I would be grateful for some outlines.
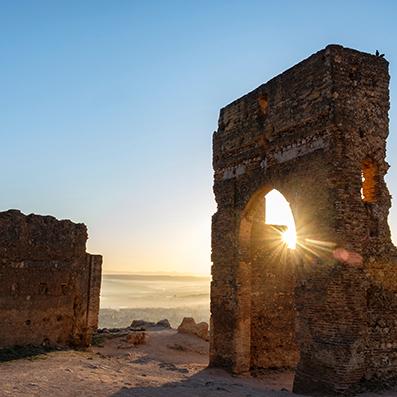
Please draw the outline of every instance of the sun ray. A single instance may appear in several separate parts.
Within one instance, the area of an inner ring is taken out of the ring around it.
[[[295,249],[297,244],[295,223],[293,215],[290,206],[288,202],[285,198],[280,192],[276,190],[271,190],[265,197],[266,207],[265,220],[266,224],[283,225],[288,229],[280,233],[280,240],[283,247],[287,246],[287,248],[291,249]]]

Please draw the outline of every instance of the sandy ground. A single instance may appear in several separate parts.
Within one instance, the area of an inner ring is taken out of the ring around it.
[[[208,343],[193,336],[181,335],[173,330],[147,331],[148,339],[146,344],[135,347],[128,344],[123,337],[107,340],[102,347],[95,347],[86,352],[72,351],[57,351],[27,359],[20,359],[0,364],[0,396],[37,396],[44,397],[103,396],[126,397],[130,396],[143,397],[265,397],[280,397],[297,396],[290,393],[293,376],[293,372],[271,372],[261,379],[255,378],[234,377],[221,370],[206,369],[208,361]],[[397,392],[389,392],[382,395],[397,397]],[[377,395],[366,393],[367,397]]]

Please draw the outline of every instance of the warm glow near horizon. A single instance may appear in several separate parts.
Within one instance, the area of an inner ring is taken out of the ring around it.
[[[283,233],[281,237],[283,242],[291,249],[296,249],[296,232],[295,221],[293,216],[292,211],[288,202],[282,194],[278,191],[274,189],[268,193],[265,197],[266,201],[266,207],[265,220],[267,224],[270,224],[287,226],[288,230]]]
[[[0,120],[3,148],[0,164],[3,171],[0,209],[18,208],[25,213],[47,214],[87,225],[89,236],[87,251],[103,255],[103,273],[168,273],[211,274],[211,217],[217,210],[213,192],[212,133],[216,129],[220,109],[329,44],[336,43],[370,53],[380,50],[389,62],[391,107],[387,159],[391,166],[385,179],[393,199],[389,219],[393,240],[397,245],[397,45],[396,2],[383,0],[382,4],[366,1],[312,2],[305,8],[298,2],[226,2],[141,2],[137,1],[97,2],[89,0],[82,2],[48,1],[2,1],[2,50],[0,99],[3,110]],[[284,238],[290,243],[279,242],[282,249],[293,245],[294,227],[288,206],[275,190],[268,197],[269,211],[275,195],[274,209],[268,215],[268,221],[290,227]],[[324,242],[311,242],[307,249],[323,253]],[[308,243],[301,237],[307,232],[299,226],[297,247]],[[269,104],[271,113],[279,111]],[[310,20],[310,24],[302,24],[301,20]]]

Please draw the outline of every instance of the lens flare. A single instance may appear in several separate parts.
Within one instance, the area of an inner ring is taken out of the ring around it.
[[[287,245],[287,247],[291,249],[295,249],[296,247],[296,234],[295,230],[292,229],[294,228],[288,227],[288,229],[284,232],[282,234],[282,238],[283,242]]]
[[[282,225],[287,227],[287,229],[281,233],[281,240],[284,244],[282,246],[291,249],[295,249],[297,244],[295,221],[289,204],[283,195],[278,191],[274,189],[268,193],[265,197],[266,202],[265,211],[266,209],[265,219],[267,224]]]

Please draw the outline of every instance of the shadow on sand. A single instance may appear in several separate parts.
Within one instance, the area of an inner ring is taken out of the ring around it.
[[[273,389],[271,384],[262,384],[259,380],[250,378],[234,377],[227,373],[221,370],[208,368],[196,374],[179,381],[166,383],[160,386],[124,387],[110,397],[131,397],[129,396],[140,397],[227,397],[262,397],[265,395],[269,397],[285,397],[292,393],[284,388],[277,390]],[[274,384],[276,388],[281,386],[278,384]]]
[[[25,358],[34,360],[33,359],[45,356],[49,352],[59,350],[52,347],[46,346],[38,346],[28,345],[26,346],[18,346],[7,348],[0,349],[0,363]]]

